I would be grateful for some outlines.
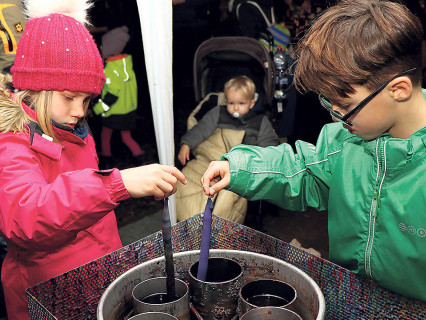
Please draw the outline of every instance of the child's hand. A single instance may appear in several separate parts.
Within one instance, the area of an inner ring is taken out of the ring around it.
[[[124,184],[130,195],[132,197],[136,198],[148,196],[154,196],[155,200],[159,200],[168,197],[176,192],[178,179],[183,184],[187,183],[186,179],[182,172],[175,167],[168,165],[153,164],[126,169],[120,171]]]
[[[201,183],[204,191],[207,196],[212,195],[212,196],[229,185],[230,181],[230,167],[228,161],[212,161],[201,179]]]
[[[179,151],[178,158],[182,165],[185,165],[187,160],[189,160],[190,154],[190,149],[188,145],[184,144],[183,143]]]

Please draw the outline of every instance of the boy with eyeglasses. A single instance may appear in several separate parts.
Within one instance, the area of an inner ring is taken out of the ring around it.
[[[425,93],[421,88],[423,30],[420,20],[401,4],[379,0],[343,0],[320,15],[299,44],[295,81],[299,90],[318,92],[322,104],[330,113],[335,122],[325,125],[318,139],[316,146],[299,141],[295,143],[296,153],[288,144],[264,148],[240,145],[222,156],[222,161],[212,162],[201,180],[206,195],[214,194],[224,187],[251,200],[266,199],[284,208],[301,211],[309,206],[321,210],[329,209],[329,259],[355,273],[375,280],[379,285],[405,296],[426,301],[426,160],[426,106]]]

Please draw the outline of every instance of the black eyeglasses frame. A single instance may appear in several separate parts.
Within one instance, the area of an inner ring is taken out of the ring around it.
[[[364,107],[378,94],[392,81],[397,78],[405,75],[412,74],[416,71],[416,68],[412,68],[412,69],[399,73],[395,75],[384,83],[363,100],[360,103],[347,113],[343,115],[338,111],[332,109],[332,103],[326,98],[321,94],[318,95],[321,106],[328,110],[332,117],[338,120],[351,127],[354,125],[351,122],[347,121],[354,113],[358,111]]]

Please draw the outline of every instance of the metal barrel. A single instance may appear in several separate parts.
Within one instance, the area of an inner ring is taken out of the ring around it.
[[[205,282],[197,279],[198,261],[191,265],[189,269],[189,281],[190,295],[193,306],[204,320],[229,320],[234,318],[237,314],[238,298],[239,291],[244,283],[244,271],[241,265],[237,262],[231,259],[225,258],[208,258],[208,268]]]
[[[128,319],[129,320],[178,320],[177,318],[169,314],[160,312],[149,312],[145,313],[139,314]]]
[[[294,303],[297,297],[297,293],[294,287],[283,281],[272,279],[259,279],[246,283],[241,289],[239,293],[238,308],[238,312],[240,317],[253,308],[272,306],[273,307],[284,307],[290,310],[297,312]]]
[[[158,277],[154,278],[151,278],[141,282],[134,287],[132,292],[133,304],[135,313],[154,312],[162,312],[170,314],[174,316],[179,320],[191,320],[191,315],[189,303],[189,293],[187,284],[183,281],[179,279],[175,279],[175,292],[176,296],[175,300],[170,301],[167,294],[167,288],[166,277]]]
[[[240,318],[242,320],[303,320],[299,315],[292,311],[284,308],[276,307],[262,307],[260,308],[252,309]]]

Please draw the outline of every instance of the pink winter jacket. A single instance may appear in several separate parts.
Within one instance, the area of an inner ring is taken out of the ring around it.
[[[63,145],[49,141],[37,132],[0,134],[0,234],[7,242],[8,252],[2,268],[1,277],[3,283],[9,320],[22,320],[29,319],[25,289],[114,251],[122,246],[118,233],[114,209],[120,201],[129,198],[119,171],[115,169],[107,171],[99,171],[94,141],[90,134],[83,140],[69,132],[55,128],[55,133]],[[26,112],[35,118],[34,112],[24,105]]]

